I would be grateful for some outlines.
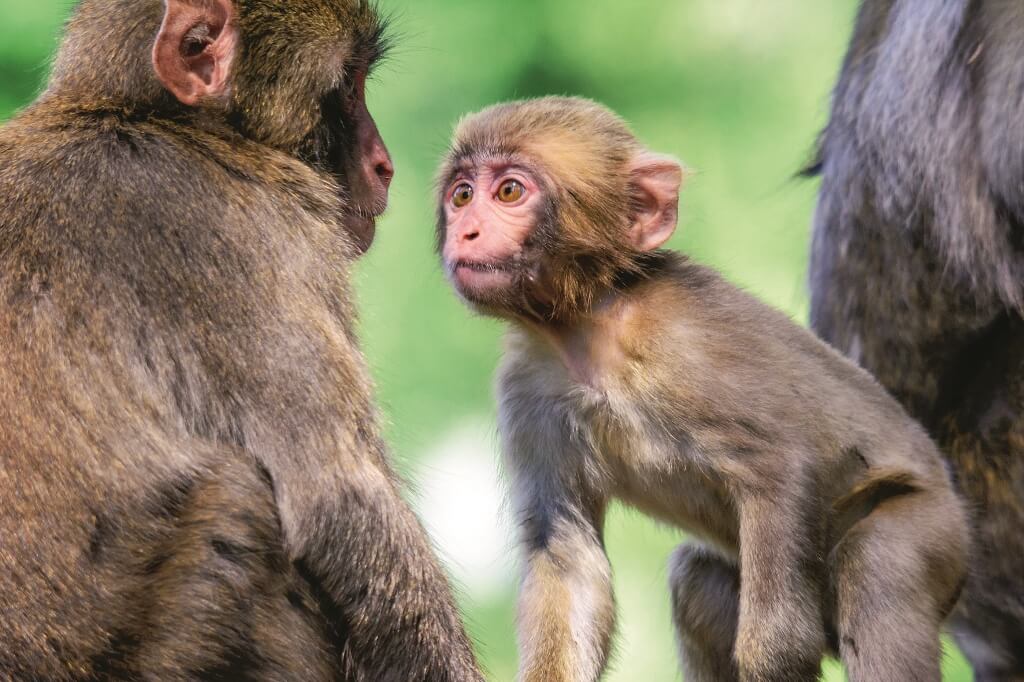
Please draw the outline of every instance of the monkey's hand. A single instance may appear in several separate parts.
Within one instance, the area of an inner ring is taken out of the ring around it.
[[[772,494],[758,493],[744,498],[740,505],[740,559],[741,567],[740,614],[735,654],[742,682],[793,682],[817,680],[825,647],[825,631],[820,610],[821,596],[809,566],[820,559],[813,543],[813,535],[799,523],[804,516],[797,506],[798,498],[783,490]]]

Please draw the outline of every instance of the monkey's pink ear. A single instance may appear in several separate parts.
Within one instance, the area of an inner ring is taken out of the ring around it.
[[[673,158],[644,151],[634,157],[631,167],[631,184],[636,210],[627,236],[631,244],[638,251],[652,251],[662,246],[675,231],[678,213],[679,194],[684,174],[681,164]]]
[[[205,99],[224,98],[229,88],[231,65],[238,46],[238,33],[234,20],[234,8],[231,0],[165,0],[165,14],[152,51],[153,65],[159,81],[182,103],[192,106]]]

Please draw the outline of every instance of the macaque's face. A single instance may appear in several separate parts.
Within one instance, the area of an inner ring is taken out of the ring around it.
[[[153,69],[163,86],[188,108],[213,104],[230,109],[230,119],[250,138],[293,155],[333,177],[341,190],[345,226],[359,252],[365,252],[373,242],[377,218],[384,212],[395,167],[367,106],[365,92],[367,76],[389,48],[384,23],[369,2],[358,0],[334,0],[328,13],[318,0],[293,0],[284,14],[279,0],[254,1],[239,4],[230,0],[165,0],[165,17],[152,50]],[[313,44],[325,53],[314,60],[305,56]]]
[[[463,164],[445,188],[442,200],[445,226],[441,250],[446,272],[457,291],[470,302],[493,305],[514,296],[525,284],[537,280],[536,265],[528,255],[531,239],[535,234],[546,201],[539,177],[524,164],[504,159],[489,159],[481,162]]]
[[[350,196],[346,225],[359,251],[365,252],[373,242],[376,229],[376,220],[386,209],[388,202],[388,190],[395,172],[390,154],[367,107],[365,96],[366,69],[356,71],[350,87],[344,88],[337,98],[338,109],[333,112],[325,111],[325,117],[330,112],[336,116],[323,124],[329,129],[333,129],[336,134],[327,136],[334,144],[328,144],[323,156],[330,160],[329,167],[343,188],[347,189]]]
[[[554,97],[495,105],[461,120],[439,173],[437,244],[447,275],[459,295],[478,312],[516,321],[564,325],[589,313],[593,305],[621,282],[621,275],[638,272],[642,254],[658,249],[674,231],[682,169],[675,159],[646,151],[616,115],[588,100]]]

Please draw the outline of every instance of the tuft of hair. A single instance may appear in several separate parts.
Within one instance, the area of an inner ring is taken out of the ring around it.
[[[545,253],[549,267],[545,274],[554,298],[552,309],[543,312],[548,320],[566,320],[590,310],[598,296],[624,281],[642,277],[658,256],[634,251],[624,239],[626,229],[637,210],[630,171],[631,161],[645,149],[622,118],[604,106],[585,98],[550,96],[498,104],[462,118],[456,126],[452,145],[442,163],[437,181],[439,186],[447,184],[462,164],[497,157],[521,163],[535,172],[551,199],[540,224],[536,247]],[[439,208],[439,240],[444,229],[443,206]]]

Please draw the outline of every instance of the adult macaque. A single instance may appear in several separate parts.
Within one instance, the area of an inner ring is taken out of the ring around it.
[[[0,133],[0,678],[24,680],[480,680],[448,586],[416,518],[402,500],[379,431],[368,375],[355,341],[347,273],[350,263],[373,240],[374,218],[384,209],[393,168],[362,96],[366,75],[385,47],[381,23],[368,3],[354,0],[83,0],[69,24],[49,86],[40,98]]]
[[[822,137],[817,169],[822,178],[811,259],[811,327],[870,372],[930,431],[941,447],[972,514],[970,578],[950,625],[980,682],[1024,680],[1024,168],[1024,3],[994,0],[864,0],[835,92],[831,118]]]
[[[697,541],[679,548],[672,561],[670,588],[686,680],[787,681],[817,679],[824,653],[839,652],[853,681],[939,680],[940,629],[962,586],[967,539],[965,517],[934,444],[870,376],[790,320],[682,256],[659,249],[675,229],[682,170],[675,160],[646,151],[617,116],[586,100],[550,98],[496,106],[462,121],[440,175],[439,247],[447,274],[460,295],[475,309],[513,323],[498,384],[504,452],[527,565],[518,609],[522,681],[597,680],[606,665],[615,620],[610,567],[602,547],[602,522],[612,497],[695,534]]]

